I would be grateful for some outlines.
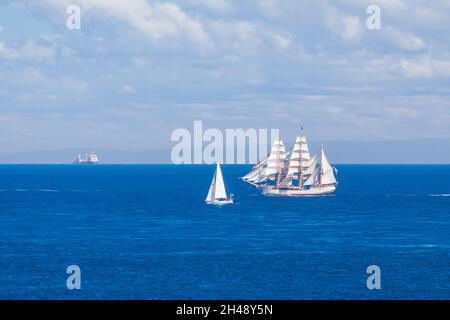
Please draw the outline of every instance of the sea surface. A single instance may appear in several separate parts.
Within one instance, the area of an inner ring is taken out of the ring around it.
[[[62,165],[0,165],[0,299],[424,299],[450,299],[450,165],[338,165],[340,185],[335,195],[324,197],[294,198],[264,197],[256,189],[237,178],[248,172],[250,165],[222,166],[228,188],[235,194],[236,205],[220,207],[209,206],[204,203],[215,166],[129,165],[104,165],[84,166]],[[81,270],[81,290],[69,290],[66,286],[68,265],[78,265]],[[381,269],[381,290],[369,290],[366,285],[369,265],[378,265]]]

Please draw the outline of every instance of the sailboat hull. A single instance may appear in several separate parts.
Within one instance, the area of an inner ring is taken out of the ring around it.
[[[332,194],[335,192],[336,188],[335,186],[325,186],[323,187],[317,187],[306,190],[290,189],[271,189],[267,188],[263,190],[263,195],[272,196],[286,196],[291,197],[314,196],[323,196]]]
[[[226,199],[228,200],[219,200],[207,201],[205,202],[209,205],[216,205],[220,206],[229,204],[233,204],[235,202],[231,199]]]

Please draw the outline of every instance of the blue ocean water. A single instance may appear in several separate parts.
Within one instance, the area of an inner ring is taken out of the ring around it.
[[[335,195],[326,197],[296,198],[263,197],[257,190],[237,179],[249,170],[250,166],[223,166],[227,186],[235,195],[236,205],[221,207],[207,206],[204,201],[215,166],[127,165],[73,166],[69,165],[1,165],[0,170],[0,299],[382,299],[450,299],[450,166],[338,165],[340,185]],[[73,264],[81,267],[81,290],[67,290],[66,285],[66,267]],[[381,290],[368,290],[366,268],[374,264],[381,267]]]

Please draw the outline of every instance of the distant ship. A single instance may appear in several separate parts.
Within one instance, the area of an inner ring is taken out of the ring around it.
[[[233,200],[232,195],[228,196],[227,193],[222,173],[221,168],[219,164],[217,164],[216,169],[209,190],[208,194],[205,200],[207,204],[222,205],[229,204],[233,204]]]
[[[274,142],[270,154],[264,159],[252,168],[250,172],[241,179],[261,189],[264,195],[283,196],[315,196],[328,195],[334,193],[338,185],[335,175],[336,169],[331,166],[327,159],[323,146],[312,158],[310,155],[305,135],[299,134],[291,152],[286,152],[283,140],[280,136]]]
[[[97,154],[93,150],[90,154],[86,153],[85,158],[82,158],[80,153],[77,157],[73,158],[75,159],[71,162],[74,164],[97,164],[99,161]]]

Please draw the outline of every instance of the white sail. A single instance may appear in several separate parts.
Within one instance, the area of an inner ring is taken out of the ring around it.
[[[275,140],[272,146],[271,152],[267,161],[267,166],[264,171],[265,176],[270,179],[276,179],[278,175],[282,170],[284,168],[287,156],[283,140],[279,137],[275,139]]]
[[[248,180],[252,179],[256,176],[257,176],[260,169],[259,168],[255,168],[253,169],[248,173],[244,176],[241,178],[244,180]]]
[[[281,182],[280,184],[283,186],[291,186],[293,183],[293,176],[291,176],[287,175]]]
[[[304,186],[316,186],[318,183],[318,178],[319,168],[316,166],[313,172],[308,179],[304,182]]]
[[[254,166],[253,167],[252,169],[256,169],[261,167],[265,165],[266,164],[269,157],[269,155],[266,156],[266,157],[259,162]]]
[[[214,200],[215,198],[215,194],[216,178],[216,174],[215,172],[209,189],[209,190],[208,194],[205,200],[205,201],[210,202]]]
[[[265,168],[263,167],[260,168],[256,170],[258,170],[253,176],[246,180],[253,183],[259,183],[265,180],[265,178],[264,174]]]
[[[208,204],[219,205],[233,204],[233,200],[232,195],[228,198],[227,194],[222,173],[221,168],[219,164],[217,164],[216,170],[214,174],[208,194],[206,198],[206,201]]]
[[[215,199],[226,199],[227,197],[225,186],[222,173],[221,168],[219,164],[217,164],[216,175],[215,194]]]
[[[244,180],[252,182],[256,182],[259,179],[265,165],[267,164],[268,157],[267,155],[264,159],[254,166],[253,165],[252,170],[243,177],[241,178]]]
[[[303,172],[304,176],[308,176],[312,174],[316,168],[318,163],[318,154],[316,153],[304,166],[308,168]]]
[[[221,168],[219,164],[217,164],[216,171],[213,177],[209,191],[207,196],[205,200],[208,202],[212,202],[218,200],[224,199],[228,199],[226,191],[222,173]]]
[[[267,181],[268,179],[264,174],[265,168],[263,169],[261,169],[261,173],[258,178],[251,182],[258,183],[256,184],[261,183]]]
[[[320,164],[321,162],[320,169],[320,184],[323,185],[335,184],[336,180],[334,174],[334,170],[332,166],[329,163],[325,155],[324,149],[322,147],[321,154],[321,159]]]
[[[298,181],[300,175],[303,171],[307,169],[306,165],[310,159],[310,155],[307,143],[305,136],[299,135],[297,138],[290,156],[288,175],[292,177],[292,179],[297,179]]]

